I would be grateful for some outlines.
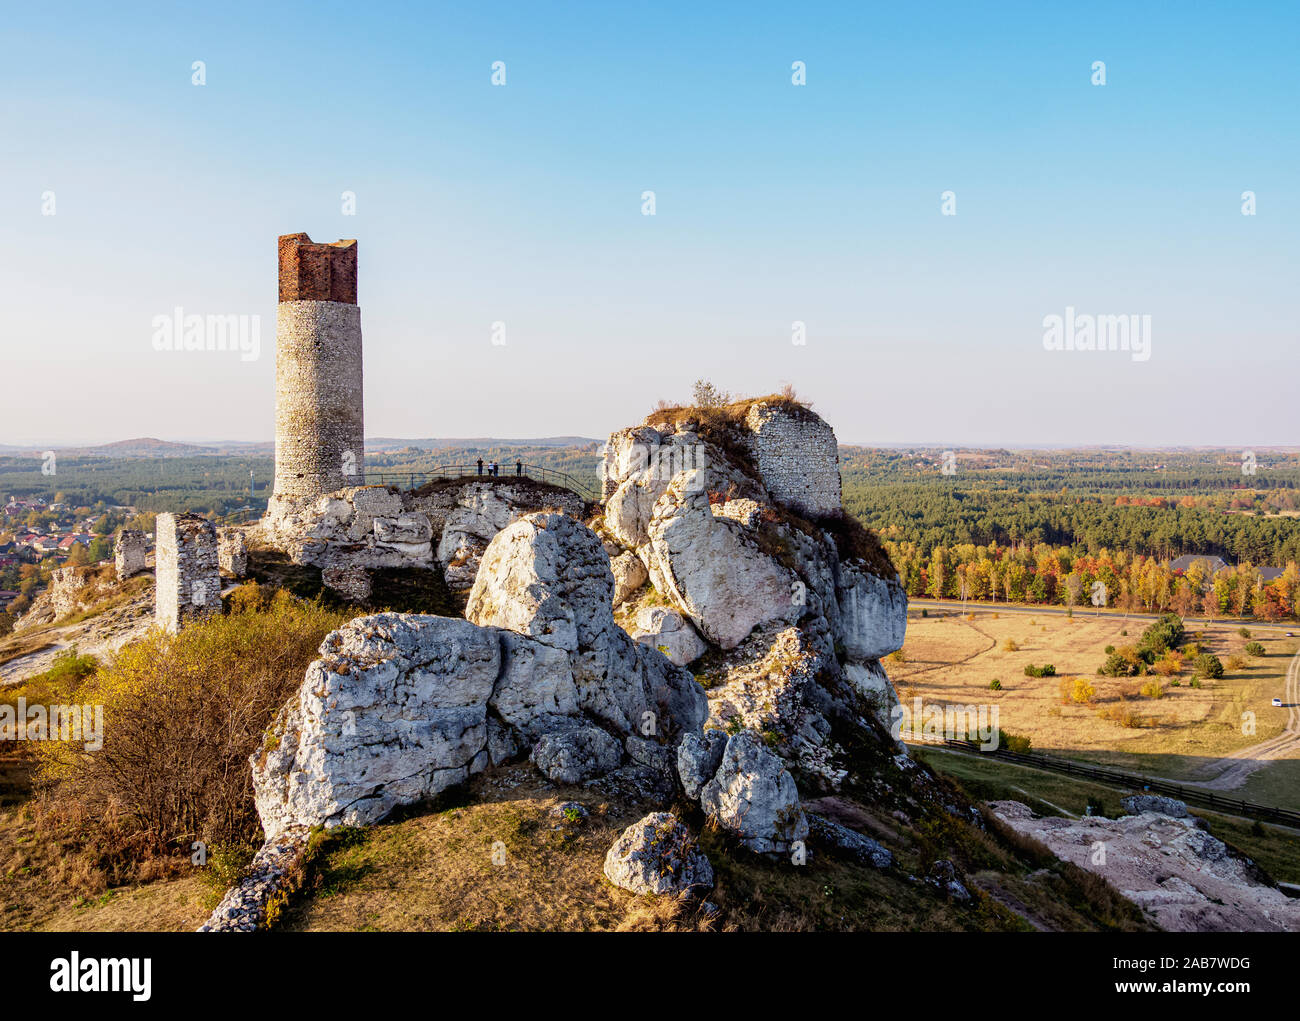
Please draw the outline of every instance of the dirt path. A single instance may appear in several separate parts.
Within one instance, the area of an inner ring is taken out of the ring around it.
[[[1253,773],[1267,765],[1269,761],[1285,757],[1292,752],[1300,752],[1300,652],[1296,653],[1288,668],[1284,700],[1288,707],[1288,720],[1283,733],[1274,738],[1232,753],[1205,767],[1207,772],[1213,769],[1222,770],[1213,780],[1200,782],[1194,785],[1216,790],[1231,790],[1241,787]]]

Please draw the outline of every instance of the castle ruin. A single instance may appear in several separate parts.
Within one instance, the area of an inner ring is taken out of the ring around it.
[[[218,559],[220,571],[234,578],[242,578],[246,576],[248,568],[248,554],[246,534],[242,529],[218,529]]]
[[[155,581],[155,625],[175,633],[190,620],[221,611],[221,585],[218,564],[218,545],[215,524],[199,515],[187,513],[159,513],[156,518]]]
[[[119,534],[114,547],[114,561],[117,580],[123,580],[146,570],[146,539],[143,531],[132,529],[123,529]]]
[[[784,402],[759,400],[753,403],[745,417],[749,446],[756,466],[767,490],[777,500],[801,515],[814,518],[835,514],[842,509],[842,497],[837,438],[832,427],[817,415]]]
[[[283,235],[278,238],[279,288],[276,335],[276,418],[274,486],[268,513],[273,517],[291,504],[363,482],[364,442],[362,335],[357,293],[357,248],[355,239],[323,244],[313,243],[306,233]]]

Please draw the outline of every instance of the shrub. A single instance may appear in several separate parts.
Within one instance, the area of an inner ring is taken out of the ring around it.
[[[1233,655],[1228,657],[1225,662],[1225,666],[1227,670],[1235,671],[1244,668],[1247,664],[1247,660],[1243,657],[1239,655]]]
[[[1002,684],[1000,679],[993,679],[989,685],[990,690],[997,691],[1002,690]]]
[[[1098,673],[1113,677],[1125,677],[1138,676],[1145,672],[1145,665],[1137,646],[1130,645],[1121,648],[1109,655],[1103,666],[1099,668]]]
[[[1014,652],[1019,651],[1019,646],[1013,639],[1007,638],[1003,644],[1003,651],[1008,652]]]
[[[1203,653],[1196,658],[1195,665],[1195,673],[1197,677],[1203,677],[1211,679],[1218,679],[1224,677],[1224,666],[1217,656],[1209,653]]]
[[[47,741],[38,746],[41,786],[60,807],[75,803],[89,815],[120,812],[155,849],[164,850],[197,838],[211,845],[255,840],[259,827],[253,804],[249,758],[275,714],[299,685],[323,638],[349,618],[281,592],[271,599],[265,612],[238,612],[192,623],[175,636],[156,631],[122,649],[111,663],[87,679],[76,692],[77,702],[104,706],[103,747],[87,755],[81,745]]]
[[[1251,633],[1249,629],[1245,627],[1241,627],[1238,631],[1239,636],[1245,639],[1251,639]]]
[[[1095,697],[1095,687],[1084,678],[1066,678],[1061,681],[1060,690],[1063,704],[1075,704],[1082,705],[1091,703]]]
[[[1151,681],[1141,686],[1140,692],[1143,696],[1153,699],[1160,699],[1165,693],[1164,687],[1162,683],[1158,681]]]
[[[1248,656],[1259,658],[1266,656],[1265,650],[1261,643],[1253,641],[1246,644],[1244,650]]]
[[[1004,730],[998,730],[998,749],[1019,754],[1028,754],[1032,747],[1032,742],[1030,737],[1022,735],[1016,735]]]
[[[1125,706],[1114,706],[1104,708],[1098,711],[1099,718],[1115,722],[1128,729],[1141,729],[1144,724],[1143,718],[1133,710]]]
[[[1199,677],[1194,677],[1190,680],[1189,684],[1190,688],[1199,689],[1203,687],[1202,683]]]
[[[1181,675],[1183,668],[1182,656],[1175,651],[1171,651],[1154,664],[1154,670],[1162,676],[1167,677]]]
[[[1024,669],[1025,676],[1034,677],[1050,677],[1055,676],[1056,672],[1055,666],[1050,664],[1038,667],[1033,664],[1028,664]]]
[[[1104,653],[1107,655],[1115,654],[1116,648],[1113,644],[1109,644],[1104,648]]]

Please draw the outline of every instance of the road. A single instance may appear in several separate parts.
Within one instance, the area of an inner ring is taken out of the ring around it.
[[[1288,719],[1283,733],[1276,737],[1230,754],[1207,766],[1206,770],[1222,767],[1222,772],[1212,780],[1195,784],[1213,790],[1231,790],[1242,786],[1251,774],[1267,765],[1269,761],[1288,757],[1293,752],[1300,752],[1300,651],[1289,664],[1284,700],[1288,708]]]
[[[956,613],[984,611],[1038,615],[1066,615],[1069,611],[1063,607],[968,602],[964,604],[957,600],[908,599],[909,608],[941,609]],[[1297,624],[1274,625],[1242,620],[1186,617],[1184,621],[1185,625],[1247,626],[1252,630],[1258,630],[1284,633],[1297,631]],[[1163,616],[1159,614],[1131,613],[1121,613],[1109,610],[1103,611],[1087,605],[1074,608],[1074,617],[1082,619],[1111,619],[1119,621],[1142,621],[1155,622]]]

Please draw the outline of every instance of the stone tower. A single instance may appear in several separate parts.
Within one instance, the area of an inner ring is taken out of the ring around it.
[[[273,516],[293,503],[363,482],[363,413],[362,336],[357,294],[357,248],[355,239],[317,245],[304,233],[278,237],[279,289],[276,335],[276,420],[274,489],[268,513]]]

